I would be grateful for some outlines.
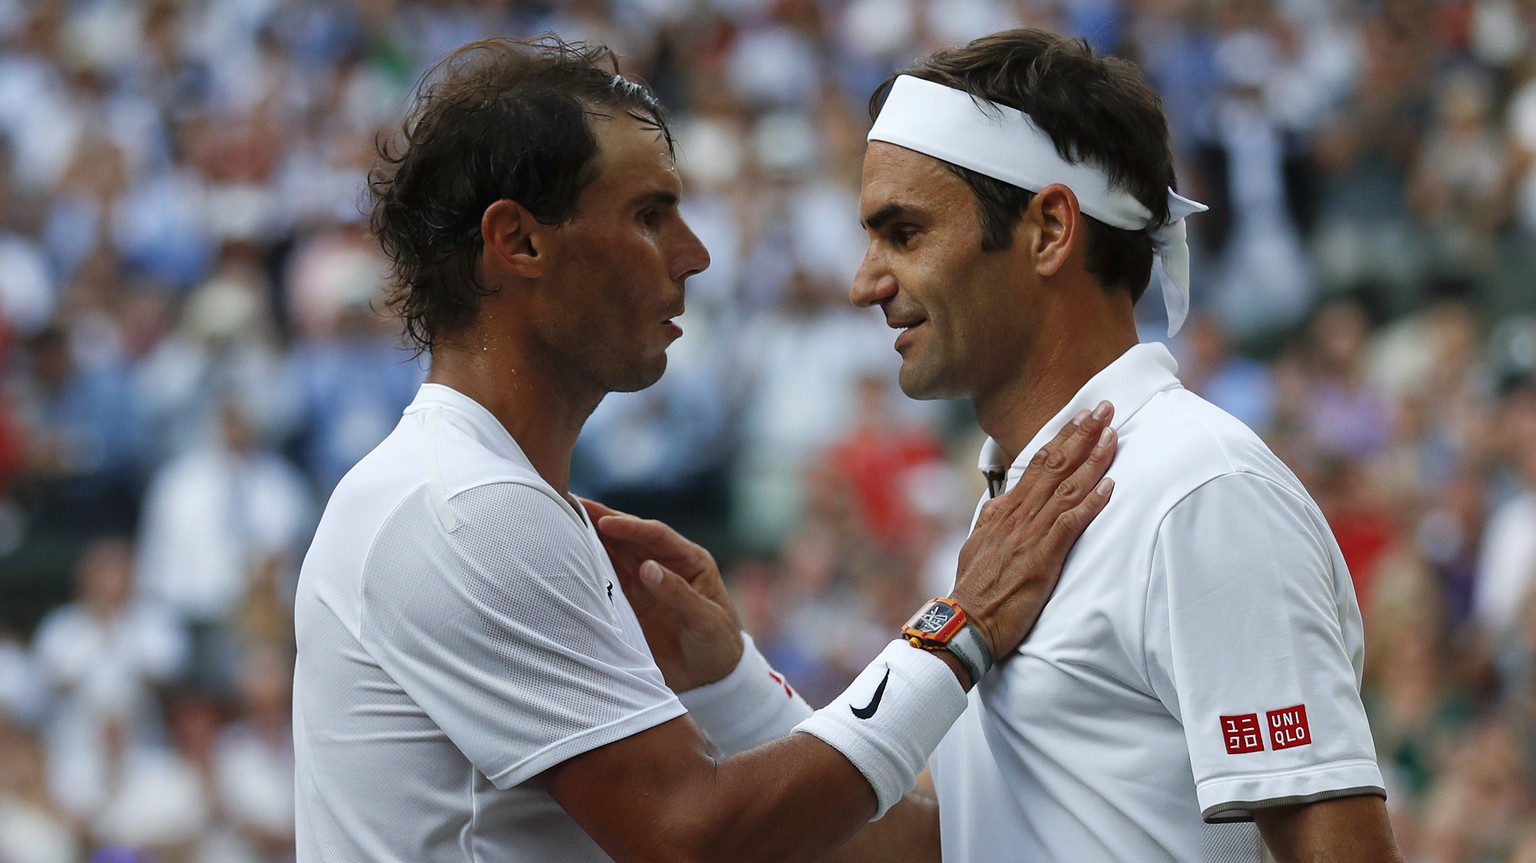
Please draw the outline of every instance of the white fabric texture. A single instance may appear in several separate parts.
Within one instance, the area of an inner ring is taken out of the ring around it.
[[[427,383],[392,434],[344,478],[331,499],[301,572],[296,611],[299,656],[295,676],[294,725],[298,807],[298,861],[596,861],[608,858],[551,798],[524,781],[563,760],[680,716],[685,710],[665,685],[595,531],[580,510],[541,480],[501,424],[474,401],[446,387]]]
[[[1169,221],[1153,225],[1151,211],[1133,195],[1113,186],[1106,171],[1085,161],[1074,162],[1062,157],[1051,137],[1023,112],[926,79],[905,75],[897,77],[867,139],[894,144],[972,170],[1034,193],[1058,182],[1073,190],[1082,213],[1120,230],[1149,231],[1156,245],[1171,336],[1178,332],[1189,310],[1189,256],[1184,218],[1209,208],[1168,189]]]
[[[1007,471],[1011,487],[1034,454],[1077,412],[1108,398],[1115,406],[1120,448],[1110,472],[1117,480],[1114,497],[1072,550],[1058,586],[1029,637],[970,694],[970,707],[934,754],[945,861],[1046,860],[1224,861],[1258,863],[1260,845],[1253,824],[1207,823],[1245,818],[1258,806],[1384,791],[1359,691],[1363,654],[1362,622],[1348,571],[1321,513],[1292,474],[1248,428],[1179,385],[1173,358],[1161,344],[1135,346],[1092,379],[1041,431]],[[1303,705],[1309,731],[1304,739],[1290,720]],[[1229,754],[1226,716],[1241,728]]]
[[[933,654],[898,639],[890,643],[839,696],[794,729],[818,737],[843,754],[870,783],[877,796],[878,810],[871,820],[878,820],[911,789],[936,745],[967,706],[965,692],[949,665]]]
[[[723,756],[729,757],[788,734],[813,713],[812,709],[781,675],[774,671],[755,645],[751,636],[743,631],[743,654],[735,669],[721,680],[680,693],[679,698],[691,716]]]

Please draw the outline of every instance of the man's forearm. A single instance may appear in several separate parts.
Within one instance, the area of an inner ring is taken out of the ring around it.
[[[941,853],[937,800],[928,792],[920,789],[909,793],[880,820],[868,823],[847,842],[826,858],[830,863],[864,863],[877,860],[900,860],[904,863],[940,863]]]
[[[1254,819],[1268,848],[1279,863],[1402,863],[1403,857],[1396,844],[1384,800],[1375,795],[1359,795],[1294,806],[1264,808],[1254,811]]]

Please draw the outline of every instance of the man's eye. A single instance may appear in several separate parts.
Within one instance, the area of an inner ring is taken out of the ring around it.
[[[893,243],[900,247],[906,247],[917,234],[916,229],[906,226],[894,226],[891,230],[889,235]]]
[[[639,217],[643,224],[650,226],[657,226],[661,220],[661,213],[657,210],[645,210],[640,213]]]

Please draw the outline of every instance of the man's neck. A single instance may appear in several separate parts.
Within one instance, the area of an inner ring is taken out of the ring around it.
[[[1010,463],[1088,381],[1139,342],[1132,319],[1122,321],[1077,321],[1074,325],[1042,327],[1042,337],[1004,387],[976,399],[975,406],[980,426],[1008,454]]]
[[[575,442],[584,424],[601,399],[577,396],[569,387],[559,386],[550,375],[540,372],[536,365],[522,361],[505,345],[484,345],[479,349],[466,348],[463,342],[439,346],[434,352],[427,381],[451,387],[486,408],[511,435],[539,475],[563,496],[568,494],[570,468]]]

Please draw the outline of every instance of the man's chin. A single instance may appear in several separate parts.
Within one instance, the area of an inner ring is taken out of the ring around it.
[[[636,365],[610,388],[610,392],[623,393],[636,392],[646,389],[655,384],[662,378],[667,366],[667,355],[663,354],[656,360]]]
[[[898,377],[898,383],[903,393],[908,397],[915,400],[932,400],[951,399],[957,397],[930,376],[921,375],[917,370],[909,370],[904,364]]]

